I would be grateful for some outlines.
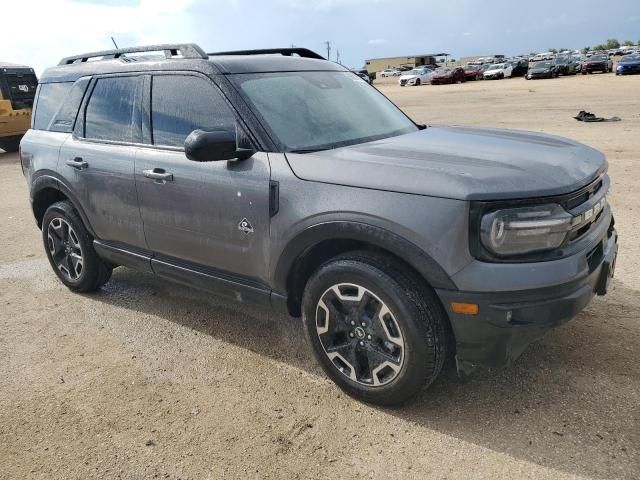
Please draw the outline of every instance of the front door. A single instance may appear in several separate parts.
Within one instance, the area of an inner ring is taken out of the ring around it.
[[[148,247],[159,259],[188,264],[259,280],[267,277],[267,245],[269,229],[269,184],[270,171],[267,153],[257,153],[247,160],[235,161],[196,162],[187,159],[183,149],[184,139],[194,130],[236,130],[236,117],[217,88],[208,78],[187,74],[169,74],[152,76],[150,109],[151,147],[139,149],[136,159],[135,176],[140,208]]]

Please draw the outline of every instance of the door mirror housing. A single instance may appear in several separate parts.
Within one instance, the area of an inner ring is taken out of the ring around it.
[[[185,155],[189,160],[201,162],[229,160],[243,160],[250,157],[254,152],[252,149],[238,148],[235,133],[225,130],[206,131],[200,130],[195,130],[189,134],[184,143]]]

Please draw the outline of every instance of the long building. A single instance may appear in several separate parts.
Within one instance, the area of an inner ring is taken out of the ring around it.
[[[436,57],[446,57],[450,54],[444,53],[432,53],[430,54],[426,54],[398,57],[373,58],[365,60],[365,68],[370,73],[379,72],[388,68],[411,67],[411,68],[424,65],[436,64]]]

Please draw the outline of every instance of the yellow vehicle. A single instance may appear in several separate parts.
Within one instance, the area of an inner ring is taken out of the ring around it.
[[[30,128],[32,108],[38,82],[33,69],[29,67],[0,62],[0,149],[9,152],[17,151],[23,134]]]

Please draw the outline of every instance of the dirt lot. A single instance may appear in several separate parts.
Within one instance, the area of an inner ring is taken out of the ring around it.
[[[96,295],[74,295],[60,285],[49,267],[28,204],[28,195],[16,155],[0,153],[0,245],[0,479],[47,478],[401,478],[637,478],[640,471],[640,316],[635,308],[640,295],[640,198],[636,184],[640,179],[640,77],[591,76],[538,81],[519,79],[435,87],[401,88],[390,82],[378,87],[418,121],[537,130],[567,136],[597,147],[608,155],[613,182],[610,198],[616,213],[621,249],[613,291],[606,298],[597,298],[583,314],[530,348],[513,369],[482,372],[463,385],[450,364],[438,382],[409,406],[396,409],[375,408],[348,398],[323,377],[302,337],[299,321],[227,302],[125,269],[115,270],[112,281]],[[622,123],[582,124],[570,118],[583,108],[604,116],[619,115]]]

